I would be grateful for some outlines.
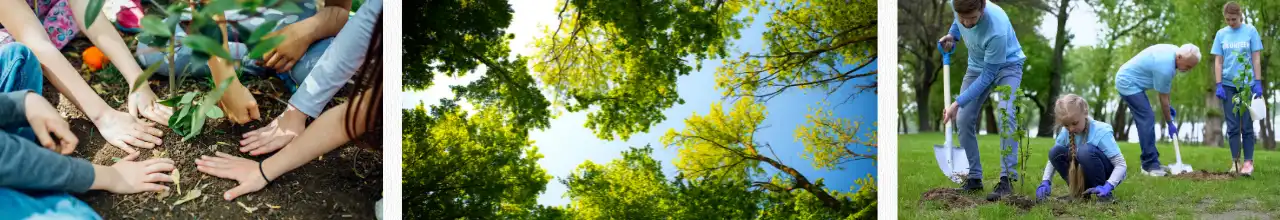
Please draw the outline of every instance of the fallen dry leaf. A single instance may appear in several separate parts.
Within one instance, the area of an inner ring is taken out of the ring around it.
[[[187,202],[198,198],[202,196],[202,194],[201,190],[197,189],[193,189],[193,190],[188,191],[186,195],[181,199],[174,203],[174,206],[180,205]]]
[[[245,205],[239,201],[235,202],[240,206],[246,210],[246,213],[252,213],[257,210],[259,209],[255,207],[253,208],[251,208]]]
[[[266,204],[267,207],[271,209],[280,209],[281,207],[282,206],[277,206],[269,204]]]
[[[170,189],[166,189],[162,191],[157,193],[158,194],[157,197],[158,200],[163,200],[171,195],[171,191]]]
[[[175,167],[171,174],[171,178],[179,191],[181,191],[180,178],[180,169],[179,169]]]

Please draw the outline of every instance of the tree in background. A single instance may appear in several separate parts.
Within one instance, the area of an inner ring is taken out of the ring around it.
[[[551,94],[555,104],[572,112],[589,111],[586,127],[592,129],[601,140],[628,140],[631,134],[647,132],[649,127],[666,119],[661,111],[683,102],[676,90],[677,78],[700,68],[702,60],[727,56],[730,41],[739,37],[739,30],[752,20],[751,16],[737,17],[740,12],[746,11],[754,13],[761,1],[736,1],[674,0],[638,1],[564,0],[558,12],[560,22],[556,27],[545,29],[545,35],[535,40],[534,44],[538,51],[534,58],[534,69]]]
[[[550,103],[540,93],[523,57],[510,57],[509,40],[514,37],[504,31],[511,21],[513,12],[506,0],[455,1],[451,0],[406,1],[406,8],[422,13],[409,13],[405,15],[410,22],[404,34],[404,90],[423,90],[431,87],[433,78],[438,72],[450,77],[480,74],[477,70],[483,65],[485,70],[479,80],[452,88],[457,97],[452,99],[442,99],[440,106],[432,106],[429,111],[422,105],[403,111],[403,178],[405,216],[413,218],[512,218],[521,216],[557,214],[554,210],[536,205],[536,198],[545,188],[550,176],[536,163],[542,156],[528,138],[529,130],[549,127]],[[463,109],[460,103],[470,103],[475,109]]]

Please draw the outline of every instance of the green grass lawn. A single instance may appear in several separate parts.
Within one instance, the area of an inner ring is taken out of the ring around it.
[[[1057,201],[1042,203],[1027,211],[1004,203],[986,203],[970,208],[949,209],[938,201],[920,202],[923,193],[931,189],[959,187],[942,176],[934,157],[932,147],[945,141],[941,133],[899,135],[899,216],[904,219],[1026,219],[1082,218],[1159,219],[1269,219],[1280,215],[1280,196],[1280,169],[1268,162],[1280,160],[1280,152],[1256,150],[1254,178],[1243,177],[1227,180],[1197,180],[1178,178],[1144,176],[1140,170],[1140,146],[1135,143],[1120,143],[1120,147],[1127,160],[1128,178],[1114,190],[1116,202],[1112,204],[1100,204],[1092,202],[1067,202]],[[1026,182],[1014,182],[1015,193],[1034,198],[1036,188],[1039,184],[1053,140],[1048,137],[1031,140],[1031,155],[1026,170]],[[1182,145],[1184,163],[1192,165],[1194,169],[1216,172],[1226,171],[1230,166],[1230,151],[1225,148]],[[997,135],[979,136],[984,172],[984,191],[970,196],[975,200],[982,201],[999,179],[999,144]],[[1167,165],[1176,162],[1172,142],[1159,144],[1161,162]],[[1065,182],[1056,175],[1053,179],[1053,197],[1065,195],[1068,191]]]

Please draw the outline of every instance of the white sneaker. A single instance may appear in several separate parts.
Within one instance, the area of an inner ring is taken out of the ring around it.
[[[1148,176],[1159,177],[1165,176],[1168,174],[1167,173],[1164,169],[1161,169],[1157,170],[1150,170],[1152,171],[1144,170],[1142,172],[1143,174]]]

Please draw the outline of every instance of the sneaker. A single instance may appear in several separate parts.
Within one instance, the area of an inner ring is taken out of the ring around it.
[[[1009,177],[1001,177],[999,183],[995,185],[992,193],[987,196],[987,201],[995,201],[1000,199],[1005,196],[1012,194],[1012,188]]]
[[[1240,164],[1238,160],[1233,160],[1231,165],[1229,165],[1229,169],[1228,172],[1232,173],[1236,173],[1240,172]]]
[[[1253,161],[1245,161],[1241,167],[1240,172],[1247,176],[1251,176],[1251,174],[1254,168],[1253,163]]]
[[[981,179],[967,179],[963,185],[959,188],[955,189],[958,191],[970,193],[974,192],[978,192],[982,190],[983,188]]]
[[[1148,176],[1159,177],[1166,176],[1168,172],[1162,167],[1162,169],[1147,170],[1143,170],[1142,172],[1143,174]]]

